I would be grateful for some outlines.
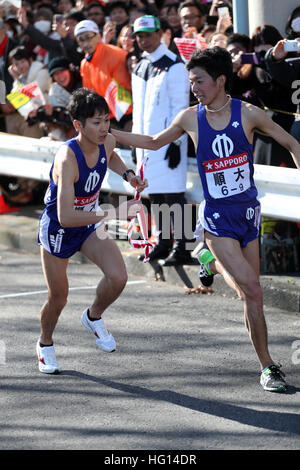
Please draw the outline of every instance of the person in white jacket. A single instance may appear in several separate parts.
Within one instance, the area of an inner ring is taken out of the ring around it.
[[[9,57],[11,65],[9,67],[9,72],[12,76],[14,80],[11,92],[16,91],[20,85],[23,86],[35,82],[37,83],[43,95],[45,103],[39,103],[41,104],[45,104],[49,102],[48,95],[51,81],[49,73],[46,67],[41,62],[33,60],[24,46],[18,46],[10,52]],[[38,138],[43,137],[43,133],[38,124],[29,127],[26,121],[26,116],[23,116],[17,112],[15,112],[6,115],[6,131],[11,134],[24,135],[22,136]]]
[[[166,45],[161,41],[162,33],[159,19],[151,15],[146,15],[136,19],[134,23],[134,34],[139,47],[143,52],[142,57],[132,73],[133,123],[132,132],[143,134],[155,134],[168,127],[176,115],[182,110],[189,106],[189,85],[188,74],[180,58],[168,49]],[[185,248],[186,241],[184,235],[184,216],[187,164],[187,136],[184,135],[177,141],[156,151],[136,149],[137,165],[138,170],[143,162],[145,167],[144,172],[149,184],[147,189],[158,235],[158,242],[150,254],[150,261],[157,259],[165,259],[165,264],[183,264],[190,261],[190,254]],[[169,220],[162,208],[167,206],[171,211],[173,226],[171,231]]]

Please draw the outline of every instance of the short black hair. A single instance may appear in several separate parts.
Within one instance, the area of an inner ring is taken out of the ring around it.
[[[179,5],[178,9],[178,13],[180,13],[183,8],[186,8],[193,7],[197,8],[200,14],[200,16],[205,16],[205,12],[203,8],[203,5],[194,0],[187,0]],[[167,4],[166,6],[168,6]]]
[[[211,76],[214,81],[221,75],[225,75],[226,79],[225,88],[227,92],[229,90],[233,75],[233,69],[231,56],[229,52],[224,48],[216,46],[203,50],[197,49],[193,52],[189,61],[187,62],[186,67],[188,71],[196,67],[202,68]]]
[[[102,9],[103,13],[107,12],[106,11],[106,8],[99,2],[97,1],[95,1],[90,3],[84,7],[84,11],[88,11],[87,12],[92,8],[97,7],[101,9]]]
[[[112,10],[116,8],[122,8],[129,16],[129,9],[126,3],[121,0],[118,0],[111,2],[107,7],[108,14],[109,12],[110,14]]]
[[[227,43],[227,47],[232,44],[234,43],[238,43],[242,45],[244,49],[248,52],[250,49],[251,41],[249,36],[245,34],[239,33],[232,33],[228,38]]]
[[[25,59],[29,61],[32,57],[29,52],[27,48],[24,46],[18,46],[16,47],[10,51],[9,55],[9,59],[12,60],[12,59],[19,60]]]
[[[267,44],[271,45],[274,47],[277,43],[279,41],[283,39],[283,37],[275,26],[271,25],[264,24],[256,28],[251,38],[252,47],[255,48],[254,47]]]
[[[86,88],[82,87],[73,92],[71,96],[70,101],[67,108],[71,116],[72,120],[76,120],[80,121],[85,125],[86,119],[94,116],[97,111],[101,114],[109,114],[109,108],[107,103],[105,99],[100,95],[93,91]]]
[[[86,19],[85,15],[80,11],[71,10],[67,13],[63,15],[64,19],[72,19],[78,22],[79,22]]]

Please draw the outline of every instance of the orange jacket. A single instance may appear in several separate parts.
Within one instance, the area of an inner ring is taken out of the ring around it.
[[[91,60],[85,58],[81,61],[80,70],[83,86],[92,90],[105,97],[107,89],[113,78],[124,88],[131,93],[131,78],[126,65],[127,52],[119,47],[99,42]],[[126,113],[127,114],[132,113],[132,107],[130,106]],[[110,118],[115,116],[111,111]]]

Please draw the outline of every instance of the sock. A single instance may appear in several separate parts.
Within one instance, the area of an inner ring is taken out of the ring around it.
[[[101,318],[91,318],[90,316],[90,312],[88,308],[87,310],[87,315],[89,320],[93,322],[94,321],[96,321],[100,319]]]
[[[39,343],[39,344],[41,348],[46,347],[54,346],[53,345],[53,341],[50,345],[46,345],[40,342]]]

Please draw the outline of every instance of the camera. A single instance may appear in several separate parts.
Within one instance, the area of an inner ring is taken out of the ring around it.
[[[58,107],[53,107],[52,114],[46,113],[45,108],[42,106],[38,108],[35,116],[29,116],[26,121],[29,126],[33,126],[34,124],[41,123],[50,123],[67,126],[72,126],[72,121],[69,112],[65,108],[57,106]]]
[[[219,18],[227,14],[230,14],[229,6],[228,3],[222,3],[221,5],[217,6],[218,16]]]
[[[63,20],[63,15],[59,14],[55,14],[54,17],[54,22],[57,23],[61,23]]]
[[[287,52],[300,52],[300,41],[296,40],[289,40],[284,43],[284,50]]]
[[[243,53],[241,56],[241,63],[244,64],[260,65],[262,61],[262,56],[256,53]]]

